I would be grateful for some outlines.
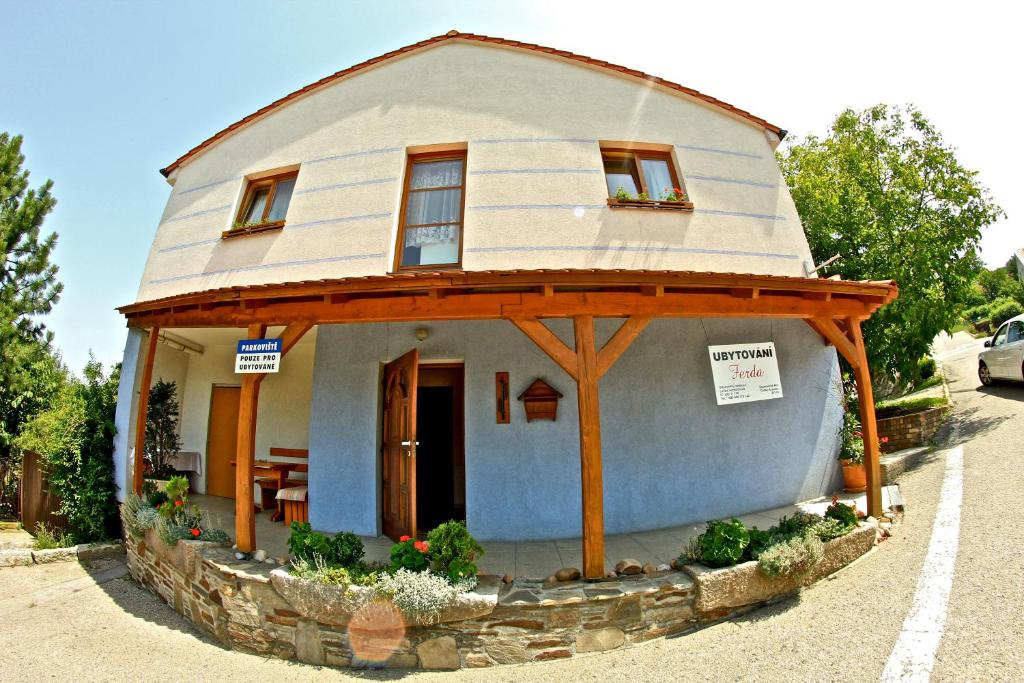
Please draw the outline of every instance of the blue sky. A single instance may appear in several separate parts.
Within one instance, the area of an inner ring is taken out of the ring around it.
[[[1024,240],[1013,220],[1021,207],[1019,160],[1024,157],[1024,138],[1018,130],[1023,95],[1005,77],[1024,58],[1009,10],[966,13],[962,4],[867,3],[830,7],[828,3],[645,3],[630,7],[602,2],[269,2],[0,2],[5,28],[0,47],[0,130],[21,134],[33,185],[52,177],[58,205],[45,227],[61,234],[56,259],[66,291],[47,321],[70,367],[80,370],[90,348],[105,364],[120,360],[125,337],[124,323],[113,307],[133,301],[151,241],[171,188],[156,171],[205,138],[277,98],[337,70],[453,28],[553,46],[632,67],[682,83],[749,110],[799,135],[822,131],[841,108],[915,102],[936,123],[1010,216],[985,234],[982,254],[990,265],[1002,264]]]

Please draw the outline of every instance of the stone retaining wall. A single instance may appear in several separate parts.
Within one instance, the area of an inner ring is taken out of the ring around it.
[[[888,437],[888,442],[881,445],[882,452],[890,453],[913,447],[926,445],[932,438],[942,423],[950,406],[941,406],[913,414],[876,420],[879,437]]]
[[[229,549],[210,543],[183,540],[170,549],[150,530],[144,540],[127,540],[128,564],[132,576],[207,634],[236,649],[252,653],[333,666],[444,669],[487,666],[567,658],[579,653],[609,650],[695,628],[699,623],[719,619],[800,587],[785,580],[778,586],[759,586],[756,562],[720,570],[686,567],[686,571],[666,571],[623,577],[594,583],[570,582],[554,585],[525,579],[502,585],[496,577],[482,577],[478,589],[432,623],[409,625],[391,603],[362,603],[339,588],[295,580],[282,569],[266,564],[236,561]],[[871,548],[876,530],[865,527],[826,545],[826,558],[813,577],[825,576]],[[741,574],[740,584],[759,587],[742,595],[734,589]]]

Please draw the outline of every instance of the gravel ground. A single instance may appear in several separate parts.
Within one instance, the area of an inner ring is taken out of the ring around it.
[[[160,679],[164,680],[273,681],[365,679],[377,680],[528,681],[655,680],[736,681],[878,681],[910,607],[929,542],[944,468],[943,454],[938,451],[900,481],[908,506],[902,525],[895,527],[895,536],[845,570],[803,592],[796,598],[681,637],[655,641],[625,650],[547,663],[438,674],[405,672],[348,672],[267,659],[230,651],[195,632],[187,622],[123,576],[123,564],[115,560],[84,567],[75,563],[0,570],[0,680],[72,679],[79,681]],[[965,446],[965,480],[961,543],[946,629],[932,677],[936,680],[1021,680],[1024,676],[1024,561],[1019,526],[1024,473],[1018,426],[1024,411],[1024,385],[1005,385],[981,392],[974,374],[976,352],[956,353],[955,344],[946,348],[946,371],[957,406],[953,421]]]

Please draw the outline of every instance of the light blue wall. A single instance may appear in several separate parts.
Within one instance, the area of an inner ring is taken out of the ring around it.
[[[601,382],[601,396],[606,532],[612,533],[659,528],[769,508],[827,493],[839,482],[834,459],[839,412],[836,390],[836,353],[801,321],[727,320],[654,320]],[[381,364],[419,345],[422,360],[463,360],[466,368],[466,486],[468,527],[479,539],[538,539],[579,536],[581,515],[576,394],[574,383],[520,332],[504,320],[415,324],[319,326],[310,431],[310,518],[315,528],[372,535],[379,533],[379,387]],[[715,404],[707,345],[772,340],[776,341],[784,399],[719,407]],[[521,403],[513,400],[511,425],[497,425],[494,418],[494,372],[509,371],[513,398],[539,376],[563,393],[556,422],[526,422]],[[608,338],[620,321],[598,321],[599,344]],[[571,322],[551,321],[550,326],[571,345]],[[420,326],[432,332],[426,341],[417,343],[414,332]]]

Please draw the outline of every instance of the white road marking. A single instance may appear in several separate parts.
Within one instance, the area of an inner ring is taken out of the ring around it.
[[[901,633],[882,674],[882,681],[929,681],[934,664],[934,659],[941,640],[947,615],[949,597],[953,583],[959,540],[963,486],[963,446],[957,446],[947,452],[945,473],[931,539],[910,611],[905,619]]]

